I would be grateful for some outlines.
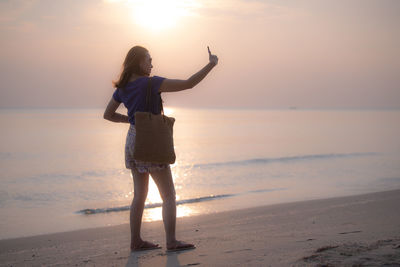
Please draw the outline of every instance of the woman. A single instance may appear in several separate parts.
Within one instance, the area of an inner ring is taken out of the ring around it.
[[[175,191],[171,171],[168,164],[158,164],[133,160],[133,150],[135,138],[135,125],[134,114],[138,111],[145,111],[146,105],[146,91],[152,67],[152,59],[147,49],[140,46],[134,46],[128,53],[125,59],[122,72],[118,81],[114,82],[115,91],[104,113],[104,118],[113,122],[117,122],[130,123],[130,127],[127,135],[125,149],[125,166],[132,171],[134,187],[134,195],[130,211],[131,241],[131,251],[161,248],[160,246],[144,240],[141,238],[140,231],[143,211],[148,190],[149,175],[150,173],[157,186],[163,201],[162,210],[162,214],[166,236],[166,245],[168,251],[182,250],[194,248],[194,245],[176,239],[175,233],[176,223],[176,210]],[[193,88],[218,64],[218,56],[212,55],[208,47],[209,59],[209,63],[187,80],[169,79],[157,76],[151,77],[152,91],[152,100],[151,113],[160,114],[160,106],[158,94],[165,92],[175,92]],[[128,116],[115,112],[122,102],[128,110]]]

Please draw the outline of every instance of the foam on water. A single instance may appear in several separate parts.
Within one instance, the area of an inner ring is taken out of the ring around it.
[[[276,188],[272,189],[264,189],[254,190],[246,192],[235,194],[212,195],[188,199],[185,199],[176,201],[176,205],[180,205],[194,203],[209,201],[237,196],[240,195],[252,193],[262,193],[282,190],[286,190],[283,188]],[[103,213],[116,212],[130,210],[130,205],[125,206],[105,208],[89,208],[80,210],[75,213],[88,215],[93,214]],[[163,203],[160,202],[156,203],[146,204],[144,208],[147,209],[161,207]]]
[[[128,210],[130,209],[130,205],[126,206],[117,207],[105,208],[100,208],[92,209],[90,208],[77,211],[77,213],[86,214],[86,215],[93,214],[102,213],[115,212]],[[234,196],[234,194],[227,194],[223,195],[217,195],[215,196],[213,195],[201,197],[176,201],[176,204],[179,205],[199,202],[208,201],[221,198],[225,198]],[[150,203],[152,204],[147,204],[145,205],[145,209],[160,207],[162,206],[162,203]]]
[[[258,158],[242,160],[238,161],[218,162],[209,163],[201,164],[196,164],[184,166],[181,168],[211,168],[227,166],[253,165],[262,164],[275,163],[279,162],[284,163],[289,162],[311,160],[317,160],[330,159],[351,157],[355,157],[372,156],[377,155],[380,153],[370,152],[365,153],[355,153],[339,154],[335,153],[327,154],[303,155],[293,156],[288,157],[268,158]]]

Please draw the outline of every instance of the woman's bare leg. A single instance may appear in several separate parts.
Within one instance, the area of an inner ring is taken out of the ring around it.
[[[163,201],[162,214],[166,236],[167,249],[173,249],[192,248],[195,246],[181,241],[176,240],[175,230],[176,228],[176,199],[175,190],[173,182],[172,175],[170,168],[169,167],[159,171],[151,172],[151,175],[157,186],[161,197]]]
[[[142,218],[145,202],[146,198],[147,198],[149,177],[149,173],[140,173],[136,170],[132,169],[132,173],[134,185],[134,195],[130,210],[130,216],[131,238],[131,248],[132,250],[140,248],[148,248],[158,246],[147,241],[143,241],[140,234]]]

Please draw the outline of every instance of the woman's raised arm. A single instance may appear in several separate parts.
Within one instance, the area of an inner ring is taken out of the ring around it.
[[[159,90],[161,92],[173,92],[180,91],[192,88],[195,86],[206,77],[206,76],[212,69],[214,67],[218,64],[218,58],[216,55],[212,55],[209,48],[207,47],[208,48],[209,58],[209,63],[205,66],[199,71],[191,76],[190,78],[186,80],[172,79],[165,79],[162,83]]]

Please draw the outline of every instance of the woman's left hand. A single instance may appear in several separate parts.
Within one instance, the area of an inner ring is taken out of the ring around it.
[[[212,55],[210,50],[208,46],[207,45],[209,56],[209,61],[211,64],[212,62],[214,66],[218,64],[218,57],[216,55]]]

